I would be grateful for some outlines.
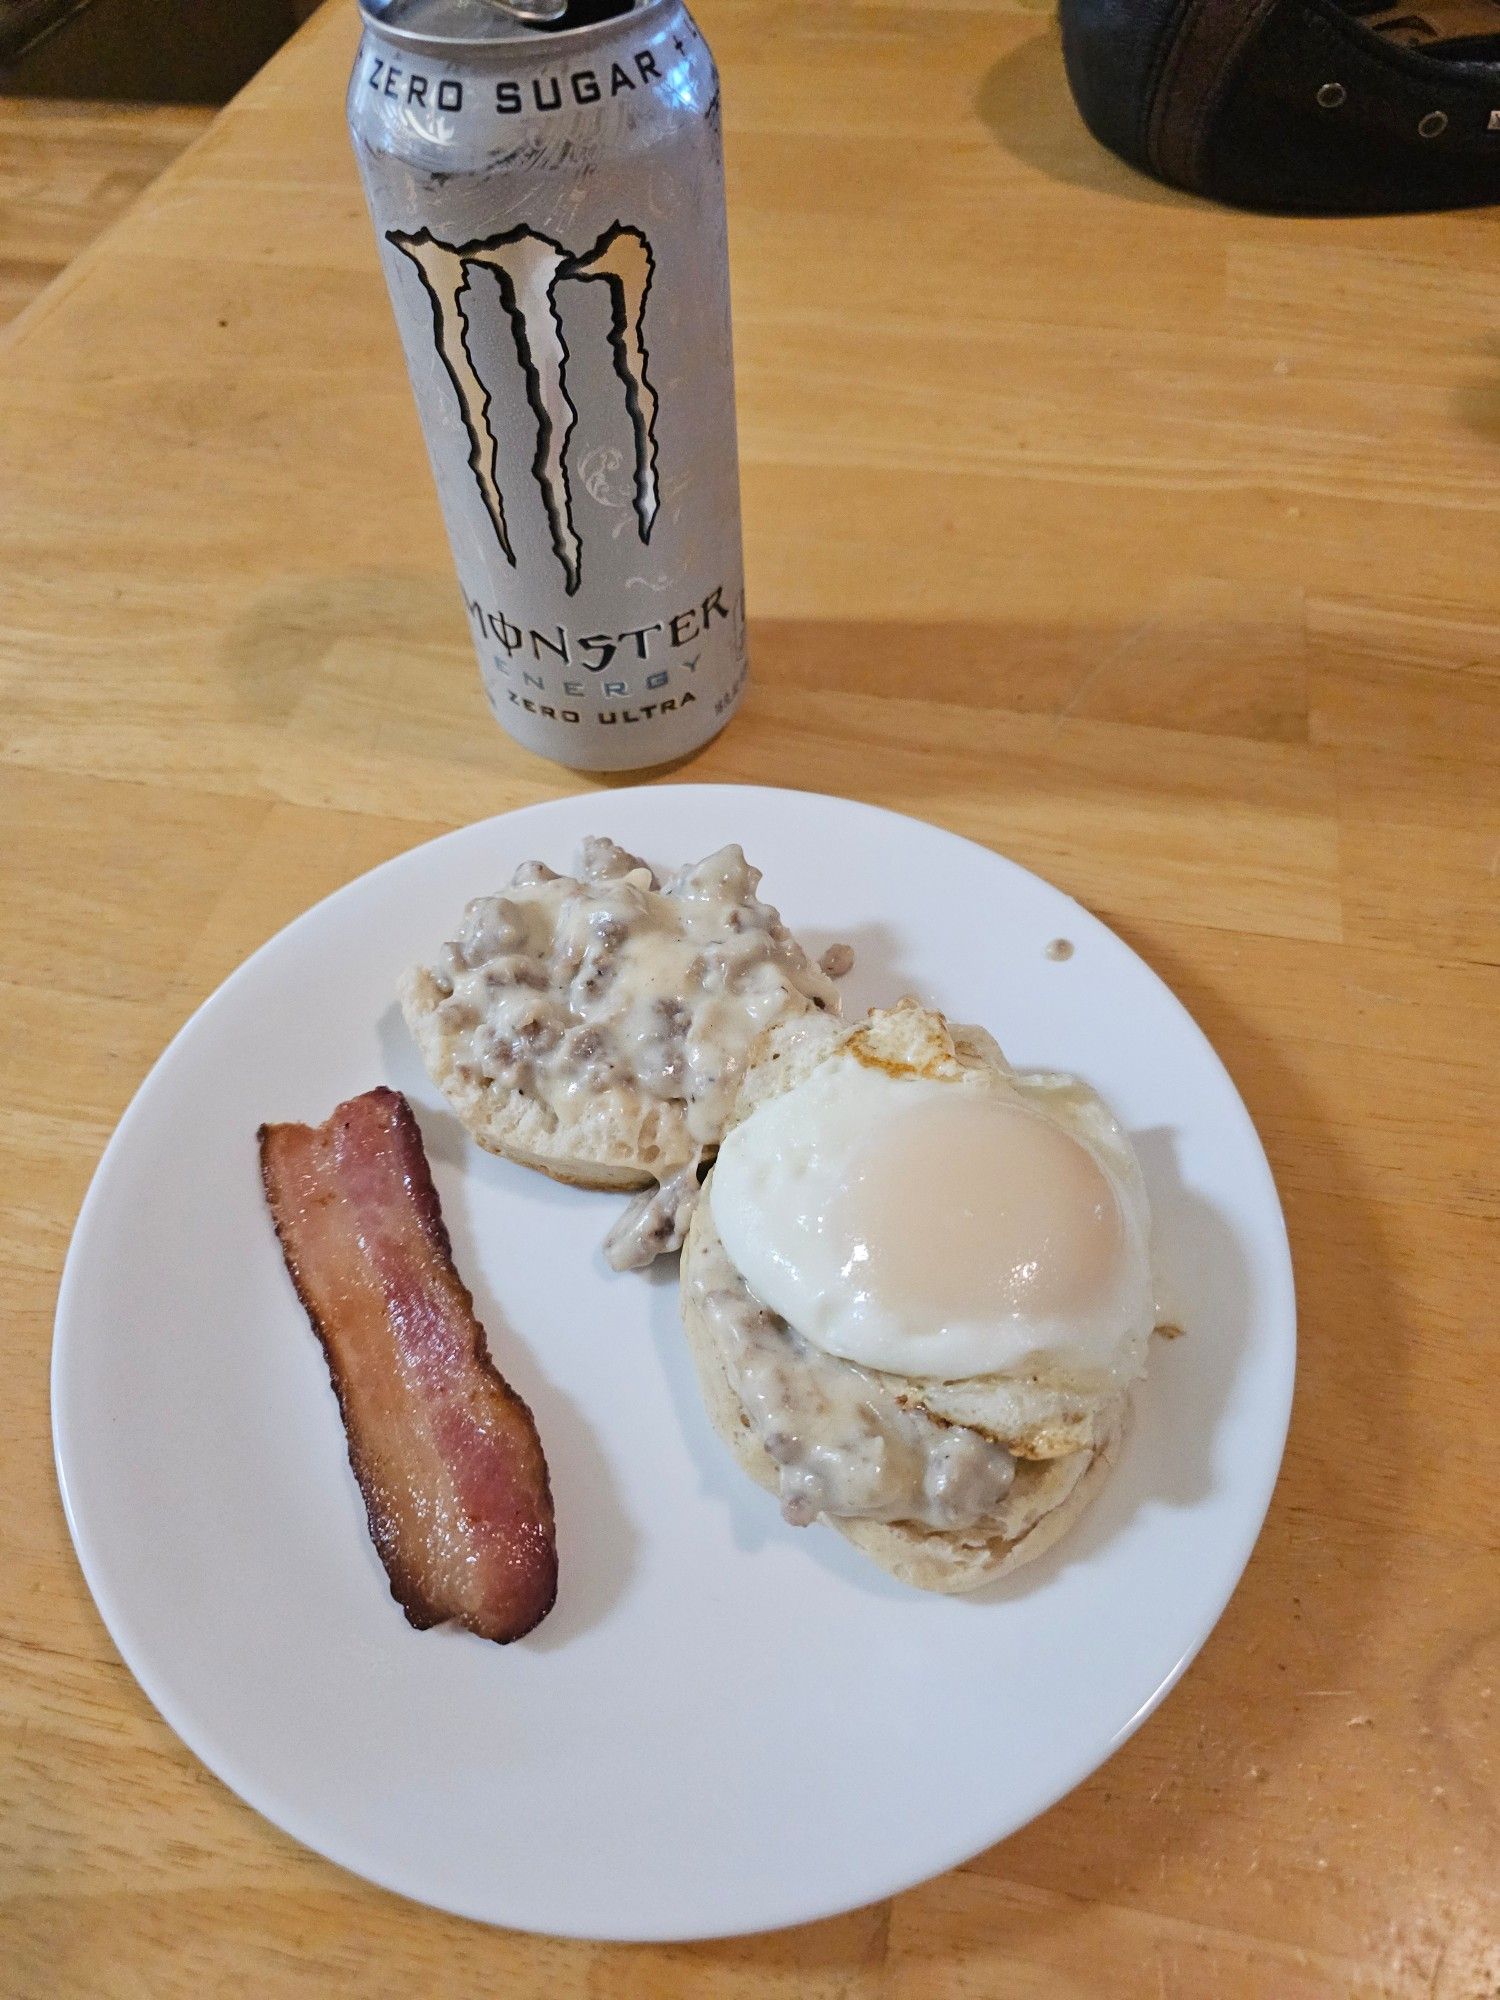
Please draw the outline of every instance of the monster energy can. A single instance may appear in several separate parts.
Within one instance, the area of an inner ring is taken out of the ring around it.
[[[525,746],[578,769],[619,770],[661,763],[702,746],[733,713],[746,679],[745,620],[718,80],[709,48],[679,0],[361,0],[366,26],[347,100],[351,129],[489,701],[499,721]]]

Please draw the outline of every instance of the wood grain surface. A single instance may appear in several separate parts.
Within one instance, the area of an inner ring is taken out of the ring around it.
[[[0,337],[0,853],[5,899],[0,1633],[6,1746],[0,1764],[0,1990],[8,1996],[419,1995],[978,2000],[978,1996],[1484,1996],[1500,1991],[1495,1247],[1500,355],[1497,214],[1314,222],[1231,214],[1155,188],[1097,151],[1066,103],[1054,25],[1035,5],[701,0],[726,83],[755,684],[741,718],[681,776],[827,788],[917,813],[1008,853],[1087,901],[1158,967],[1215,1039],[1264,1133],[1286,1204],[1300,1279],[1302,1372],[1285,1473],[1245,1583],[1183,1686],[1104,1770],[1033,1826],[949,1877],[841,1921],[757,1940],[673,1949],[599,1949],[494,1933],[412,1907],[343,1875],[260,1822],[183,1751],[116,1658],[73,1562],[48,1456],[47,1353],[56,1282],[76,1209],[109,1130],[169,1034],[246,952],[335,885],[445,827],[588,783],[514,750],[486,714],[341,118],[355,20],[342,0],[326,10],[127,217]]]
[[[110,104],[0,97],[0,327],[15,316],[149,185],[209,123],[214,114],[207,107]]]

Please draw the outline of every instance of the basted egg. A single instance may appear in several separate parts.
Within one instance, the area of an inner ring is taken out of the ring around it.
[[[754,1295],[814,1346],[869,1368],[939,1381],[1024,1372],[1103,1383],[1117,1372],[1134,1374],[1154,1317],[1149,1205],[1139,1165],[1125,1131],[1095,1092],[1071,1076],[997,1070],[949,1078],[873,1065],[845,1046],[784,1092],[759,1105],[723,1142],[707,1194],[724,1249]]]

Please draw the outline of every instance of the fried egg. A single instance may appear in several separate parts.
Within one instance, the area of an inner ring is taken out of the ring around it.
[[[1102,1385],[1135,1375],[1154,1319],[1149,1206],[1140,1167],[1125,1131],[1096,1093],[1073,1077],[987,1068],[940,1076],[872,1060],[847,1042],[792,1086],[758,1105],[724,1140],[708,1190],[713,1221],[728,1256],[756,1298],[820,1350],[876,1370],[941,1382],[1015,1373]]]

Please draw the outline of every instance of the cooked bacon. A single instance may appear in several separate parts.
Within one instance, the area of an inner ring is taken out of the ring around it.
[[[383,1087],[346,1102],[319,1129],[293,1124],[262,1126],[259,1139],[263,1185],[289,1272],[325,1353],[347,1433],[350,1462],[364,1499],[372,1538],[408,1620],[419,1630],[453,1620],[484,1638],[507,1643],[534,1629],[555,1602],[557,1569],[553,1507],[544,1455],[530,1411],[492,1365],[471,1296],[457,1274],[418,1127],[403,1095]]]

